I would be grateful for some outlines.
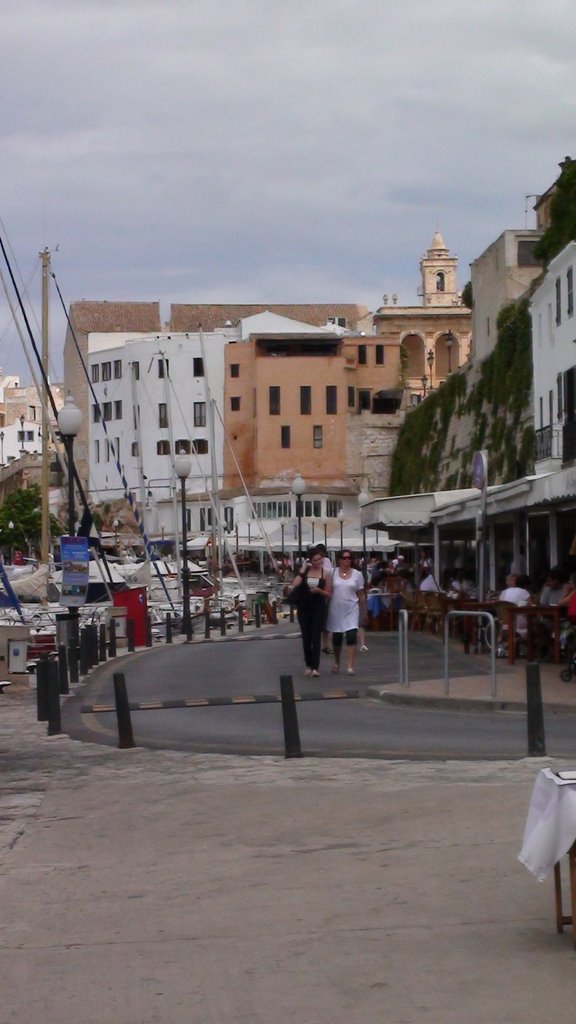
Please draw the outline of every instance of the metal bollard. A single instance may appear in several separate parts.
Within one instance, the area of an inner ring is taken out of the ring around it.
[[[148,648],[152,647],[152,623],[150,615],[147,615],[146,618],[145,629],[146,643],[146,647]]]
[[[98,636],[97,627],[91,623],[85,627],[85,629],[87,640],[88,662],[89,669],[98,663]]]
[[[277,602],[278,601],[274,600],[271,605],[272,611],[272,624],[278,624],[278,619]]]
[[[302,753],[292,676],[280,676],[282,712],[284,732],[285,752],[285,758],[290,758],[301,757]]]
[[[526,667],[526,685],[528,748],[528,756],[546,756],[543,709],[540,676],[540,667],[538,663],[528,663]]]
[[[207,608],[204,613],[204,621],[205,619],[204,628],[204,635],[205,639],[210,639],[211,633],[210,612]]]
[[[59,684],[59,690],[60,694],[65,695],[69,693],[68,663],[65,645],[59,645],[58,650],[58,662]]]
[[[110,658],[115,658],[117,655],[116,630],[116,622],[115,618],[111,618],[109,625],[109,637],[108,652]]]
[[[172,620],[170,612],[167,612],[166,616],[165,629],[165,634],[166,644],[172,644],[173,640],[172,633]]]
[[[89,636],[85,627],[80,633],[79,667],[80,676],[84,676],[88,674],[90,666],[89,657]]]
[[[226,636],[226,617],[224,608],[220,608],[220,632],[221,636]]]
[[[261,608],[260,604],[256,601],[254,608],[254,613],[255,627],[260,629],[261,625]]]
[[[127,648],[128,652],[134,652],[135,648],[134,637],[134,621],[128,616],[126,622],[127,644]]]
[[[113,678],[115,702],[119,737],[119,748],[124,749],[133,748],[135,745],[132,726],[130,709],[128,699],[125,677],[123,673],[114,673]]]
[[[244,610],[242,605],[238,609],[238,631],[241,635],[244,631]]]
[[[36,677],[37,685],[36,689],[37,705],[37,720],[40,722],[48,721],[49,716],[48,697],[48,662],[45,655],[40,657],[36,669]]]
[[[59,669],[56,661],[49,661],[47,664],[47,686],[48,708],[48,727],[47,732],[48,736],[58,735],[62,733],[61,724],[60,697],[59,686]]]
[[[99,625],[99,660],[101,663],[106,662],[107,658],[106,628],[105,622]]]
[[[69,675],[69,683],[79,683],[78,644],[76,638],[70,638],[69,640],[67,652]]]

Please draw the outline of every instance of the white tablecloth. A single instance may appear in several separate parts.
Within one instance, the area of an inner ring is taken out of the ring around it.
[[[523,843],[518,859],[526,867],[540,880],[545,879],[555,865],[568,851],[576,839],[576,780],[570,781],[563,780],[546,767],[538,773],[532,793],[524,832]]]

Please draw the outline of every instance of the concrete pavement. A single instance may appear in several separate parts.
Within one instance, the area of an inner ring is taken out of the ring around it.
[[[46,736],[46,726],[36,722],[34,696],[23,686],[0,698],[1,1024],[59,1024],[67,1018],[81,1024],[263,1024],[297,1020],[307,1024],[422,1024],[530,1024],[549,1014],[560,1024],[573,1020],[576,995],[575,956],[569,934],[555,934],[552,880],[540,885],[516,860],[535,774],[550,758],[512,762],[421,763],[349,760],[245,758],[116,749]],[[523,685],[523,666],[502,676],[519,699]],[[556,700],[556,667],[545,668],[544,697]],[[459,698],[488,680],[462,677],[456,687]],[[443,688],[439,679],[411,684],[411,692]],[[572,699],[572,684],[560,684],[563,701]]]

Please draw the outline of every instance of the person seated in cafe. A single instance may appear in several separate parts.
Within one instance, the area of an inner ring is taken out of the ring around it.
[[[571,595],[574,590],[574,584],[568,580],[568,576],[561,567],[555,566],[550,569],[546,577],[538,598],[537,603],[543,607],[559,606],[562,614],[566,614],[566,609]],[[534,623],[534,636],[540,658],[544,658],[549,654],[554,630],[553,621],[547,617],[539,616]]]
[[[499,595],[499,600],[519,606],[524,606],[535,603],[531,591],[531,582],[529,577],[523,573],[518,575],[510,573],[506,579],[506,586]],[[516,615],[514,621],[514,631],[522,640],[526,639],[528,626],[527,617],[523,615]],[[501,623],[497,643],[499,651],[503,651],[508,641],[508,623]]]
[[[474,582],[467,575],[465,571],[462,567],[456,567],[450,577],[448,591],[456,595],[461,598],[465,598],[469,596],[474,589]]]
[[[433,570],[425,570],[423,573],[419,588],[423,592],[438,592],[440,589],[432,571]]]

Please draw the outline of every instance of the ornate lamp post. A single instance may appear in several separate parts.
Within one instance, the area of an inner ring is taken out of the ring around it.
[[[421,379],[422,387],[422,397],[424,398],[426,397],[427,389],[428,377],[424,374]]]
[[[4,465],[4,438],[5,436],[4,431],[0,431],[0,465]]]
[[[81,412],[75,404],[70,392],[58,414],[58,427],[65,448],[67,461],[68,491],[68,536],[74,536],[75,530],[74,485],[74,467],[73,454],[74,440],[81,428],[83,418]]]
[[[345,514],[343,509],[341,508],[338,513],[338,518],[340,526],[340,549],[342,550],[344,546],[343,543],[343,526],[345,518]]]
[[[298,553],[299,563],[302,559],[302,497],[306,490],[306,482],[298,472],[292,483],[291,489],[296,498],[297,533],[298,545]]]
[[[432,389],[432,375],[433,367],[435,359],[434,352],[432,348],[430,348],[427,353],[426,359],[428,364],[429,370],[430,391]]]
[[[186,481],[190,474],[192,466],[191,459],[187,454],[177,454],[174,459],[174,470],[181,483],[182,529],[183,560],[182,565],[183,611],[181,631],[185,635],[188,642],[192,640],[192,626],[190,612],[190,592],[187,543],[188,543],[187,530],[186,487]]]
[[[449,330],[446,336],[446,347],[448,355],[448,374],[450,375],[452,370],[451,363],[451,355],[452,349],[456,340],[454,334]]]

